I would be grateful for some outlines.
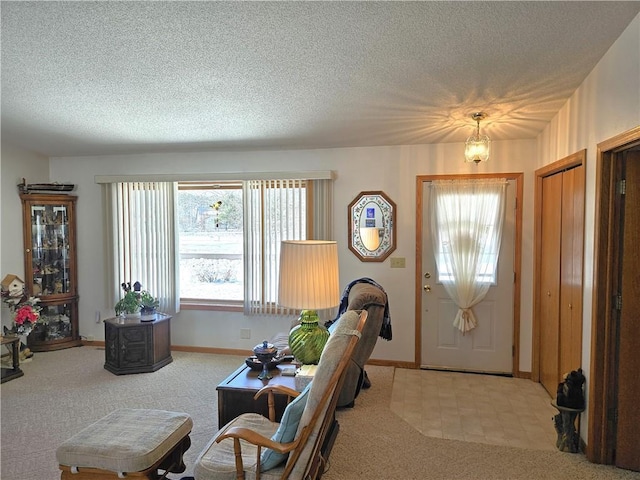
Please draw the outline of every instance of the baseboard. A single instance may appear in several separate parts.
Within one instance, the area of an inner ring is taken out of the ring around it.
[[[412,362],[399,361],[376,359],[369,359],[366,363],[367,365],[384,366],[390,366],[398,368],[413,369],[419,368]]]
[[[188,346],[172,345],[171,348],[172,351],[180,351],[197,353],[218,354],[233,355],[237,355],[246,356],[251,354],[251,349],[230,349],[222,348],[206,347]]]

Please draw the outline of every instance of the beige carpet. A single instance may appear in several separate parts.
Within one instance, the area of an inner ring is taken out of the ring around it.
[[[240,364],[243,357],[175,352],[173,363],[154,373],[116,376],[103,369],[104,351],[94,347],[82,347],[55,352],[37,353],[32,361],[23,365],[25,376],[2,385],[0,390],[1,412],[0,477],[4,480],[52,480],[60,478],[54,454],[58,445],[85,426],[119,407],[168,409],[190,413],[194,421],[192,445],[185,458],[188,468],[184,475],[190,474],[195,457],[217,428],[217,404],[215,386]],[[327,480],[358,479],[547,479],[640,479],[640,474],[588,463],[583,456],[551,451],[539,451],[425,437],[389,410],[394,369],[390,367],[367,367],[373,386],[357,397],[355,408],[339,411],[340,432],[331,455],[329,469],[323,478]],[[183,475],[172,475],[173,480]]]

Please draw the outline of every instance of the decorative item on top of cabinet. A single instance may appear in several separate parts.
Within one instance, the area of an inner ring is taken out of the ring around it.
[[[21,193],[20,197],[23,205],[23,228],[25,272],[25,288],[29,295],[40,296],[41,320],[27,338],[28,345],[32,351],[51,351],[81,345],[78,329],[78,303],[75,212],[76,196],[61,194],[37,194]]]

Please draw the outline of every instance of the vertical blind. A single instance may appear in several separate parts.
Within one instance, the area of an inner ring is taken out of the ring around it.
[[[261,314],[290,313],[277,308],[278,269],[280,250],[280,241],[285,240],[306,240],[306,189],[304,180],[295,179],[293,180],[252,180],[244,183],[244,194],[245,260],[245,295],[244,309],[246,314]]]
[[[159,310],[168,313],[179,312],[179,304],[177,280],[177,247],[175,217],[175,201],[177,184],[173,182],[127,182],[103,184],[105,199],[104,204],[107,211],[105,216],[107,236],[110,246],[107,250],[109,257],[106,265],[110,266],[107,285],[108,293],[107,298],[116,303],[123,293],[121,287],[122,282],[140,282],[143,288],[159,299]]]

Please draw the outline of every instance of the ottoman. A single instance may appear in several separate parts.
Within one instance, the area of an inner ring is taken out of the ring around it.
[[[113,412],[84,429],[59,446],[56,452],[56,458],[62,471],[61,479],[78,480],[105,480],[119,478],[142,478],[151,480],[164,479],[167,473],[182,473],[186,469],[182,459],[183,454],[191,444],[189,436],[193,423],[188,414],[161,410],[137,409],[121,409]],[[160,475],[159,470],[163,470],[164,474]]]

